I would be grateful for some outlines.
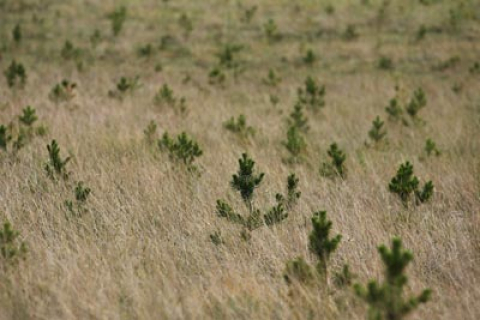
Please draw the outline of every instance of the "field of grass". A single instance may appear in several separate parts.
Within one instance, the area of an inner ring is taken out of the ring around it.
[[[357,283],[383,279],[383,265],[376,247],[398,236],[415,257],[407,269],[407,295],[418,294],[425,288],[432,289],[431,300],[411,313],[409,319],[480,319],[480,1],[476,0],[242,0],[122,0],[0,0],[0,123],[12,138],[0,152],[0,225],[8,221],[19,234],[13,242],[14,249],[25,243],[26,251],[18,251],[19,260],[0,255],[0,319],[366,319],[367,307],[350,286],[337,287],[332,276],[348,263]],[[300,198],[285,220],[271,226],[264,225],[250,231],[217,215],[217,199],[224,199],[243,217],[249,211],[230,183],[244,151],[255,161],[255,171],[266,173],[253,198],[253,206],[263,212],[275,205],[275,193],[285,193],[287,176],[294,172],[299,179]],[[313,266],[318,260],[309,247],[312,212],[326,210],[333,226],[331,235],[342,234],[342,239],[329,261],[329,280],[315,285],[289,284],[283,279],[287,261],[301,256]],[[325,87],[325,105],[316,112],[307,106],[302,109],[310,130],[299,133],[307,143],[294,159],[285,146],[290,116],[308,76]],[[428,202],[404,204],[388,187],[401,163],[411,162],[421,185],[430,180],[434,183],[434,194]],[[157,145],[165,131],[174,137],[185,131],[204,152],[189,166]],[[396,122],[384,110],[395,97],[404,110],[419,87],[424,91],[427,103],[414,118],[404,111]],[[346,155],[344,177],[320,175],[322,163],[329,161],[327,151],[334,142]],[[46,171],[52,139],[59,143],[61,159],[72,157],[65,165],[68,179]],[[9,86],[5,74],[14,60],[26,69],[26,83]],[[225,121],[243,114],[254,134],[233,132],[225,128]],[[375,144],[368,134],[377,115],[384,123],[385,137]],[[117,35],[112,34],[112,13],[125,6],[126,18]],[[38,120],[30,128],[18,120],[27,105],[35,109]],[[426,154],[426,139],[433,140],[441,154]],[[80,181],[92,191],[79,198],[74,191]],[[271,69],[279,81],[267,81]],[[165,84],[173,94],[159,94]],[[117,89],[123,76],[125,91]],[[64,78],[75,85],[60,85]],[[6,243],[0,236],[0,250]]]

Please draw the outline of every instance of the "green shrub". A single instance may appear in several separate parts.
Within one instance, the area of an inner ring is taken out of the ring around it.
[[[125,97],[126,94],[131,93],[138,89],[141,85],[139,80],[139,76],[138,75],[134,77],[121,77],[116,86],[115,90],[110,90],[108,93],[109,97],[113,98],[117,98],[121,100]]]
[[[24,67],[21,63],[17,63],[14,59],[4,73],[5,76],[7,80],[7,83],[10,88],[23,88],[25,85],[27,78],[26,71]]]
[[[241,45],[235,44],[226,43],[222,48],[216,55],[219,60],[219,65],[228,69],[234,69],[239,67],[239,63],[238,58],[235,57],[245,48]]]
[[[282,142],[283,144],[290,154],[288,162],[295,163],[301,161],[304,153],[306,152],[307,144],[304,137],[300,131],[296,126],[290,126],[287,132],[287,140]]]
[[[157,127],[156,123],[152,120],[151,120],[148,125],[144,131],[144,135],[146,140],[149,145],[151,145],[155,142],[156,138]]]
[[[179,17],[178,22],[179,26],[183,29],[184,36],[186,39],[189,38],[189,37],[191,33],[194,29],[192,20],[189,18],[187,14],[184,13]]]
[[[266,78],[264,80],[263,78],[263,83],[267,85],[272,87],[276,87],[282,80],[280,76],[278,76],[276,72],[272,69],[270,69],[268,74]]]
[[[302,59],[302,60],[306,65],[310,65],[310,66],[314,64],[317,60],[317,56],[316,55],[312,49],[308,49],[305,55]]]
[[[248,207],[250,212],[253,212],[253,206],[252,201],[255,189],[258,188],[264,177],[264,172],[257,175],[254,172],[255,163],[245,152],[238,161],[239,165],[238,173],[233,175],[231,183],[232,188],[239,192],[244,202]]]
[[[164,84],[155,95],[154,100],[155,105],[162,107],[163,106],[168,106],[181,113],[185,113],[187,110],[186,102],[186,98],[182,97],[179,99],[175,96],[173,90],[166,84]]]
[[[36,114],[36,110],[30,106],[28,106],[22,110],[23,114],[20,116],[19,117],[20,122],[24,125],[29,127],[33,125],[33,123],[37,121],[38,119],[37,115]]]
[[[299,88],[297,91],[298,97],[298,101],[303,105],[304,105],[312,111],[317,112],[322,109],[325,105],[325,95],[326,91],[324,85],[320,86],[316,82],[312,77],[308,77],[305,81],[305,88]]]
[[[291,260],[286,263],[286,267],[284,273],[284,279],[288,284],[292,284],[296,282],[305,285],[312,285],[316,279],[316,275],[314,271],[310,265],[301,257],[298,257],[292,260]]]
[[[154,51],[152,44],[148,43],[149,44],[144,45],[140,47],[139,46],[138,53],[139,57],[144,57],[148,58],[152,56]]]
[[[428,30],[426,26],[425,25],[421,25],[417,30],[416,35],[415,37],[416,41],[420,41],[424,39],[426,37]]]
[[[473,75],[480,74],[480,62],[475,62],[469,70],[469,72]]]
[[[244,12],[243,16],[241,20],[245,23],[247,23],[247,24],[251,22],[254,16],[258,9],[258,6],[254,5],[254,6],[249,7],[244,10]]]
[[[71,159],[71,157],[68,157],[63,160],[60,156],[60,149],[56,140],[52,140],[51,144],[47,146],[49,156],[49,160],[45,165],[45,169],[48,177],[54,180],[57,175],[63,179],[68,179],[70,173],[66,169],[66,165]]]
[[[418,178],[414,175],[413,170],[413,165],[408,162],[402,164],[398,170],[396,175],[394,176],[389,184],[389,188],[390,192],[397,194],[400,198],[405,206],[407,206],[413,195],[415,198],[415,204],[423,203],[429,200],[433,194],[434,187],[432,181],[428,181],[424,186],[422,190],[419,189],[419,182]]]
[[[381,120],[379,116],[377,116],[375,120],[372,123],[372,127],[368,133],[370,139],[375,143],[379,143],[386,135],[386,131],[384,128],[384,121]]]
[[[67,40],[66,40],[64,45],[61,51],[61,57],[65,60],[73,60],[77,61],[80,59],[82,52],[80,48],[76,48],[71,41]]]
[[[214,245],[215,244],[217,246],[222,245],[224,242],[220,231],[216,231],[212,234],[210,234],[210,239]]]
[[[222,86],[224,85],[226,80],[226,76],[225,74],[220,68],[216,67],[215,66],[210,72],[208,76],[209,78],[209,84],[214,85],[218,85]]]
[[[204,153],[199,146],[197,142],[192,139],[184,132],[183,132],[177,136],[176,140],[172,139],[166,131],[158,143],[160,150],[164,151],[168,151],[172,159],[182,162],[190,170],[195,170],[196,168],[193,164],[194,161]]]
[[[424,149],[427,155],[427,156],[436,155],[434,156],[439,156],[441,153],[439,149],[437,148],[436,143],[430,138],[426,140],[425,148]]]
[[[301,195],[301,193],[298,189],[299,180],[296,176],[295,174],[292,174],[288,176],[287,181],[287,192],[285,196],[279,193],[276,194],[276,197],[277,203],[281,203],[283,206],[289,210],[293,208],[296,204]]]
[[[49,98],[53,103],[68,102],[70,101],[75,97],[76,93],[75,93],[77,86],[77,84],[66,79],[65,79],[58,83],[51,89],[51,90],[49,94]]]
[[[268,41],[268,42],[272,43],[280,40],[281,36],[278,30],[277,24],[276,23],[273,19],[269,19],[263,26],[265,35]]]
[[[122,29],[122,28],[127,16],[127,10],[125,6],[121,6],[108,15],[107,16],[111,21],[111,25],[113,34],[115,37],[119,34]]]
[[[388,115],[390,120],[396,122],[400,120],[402,116],[403,112],[403,110],[399,104],[399,102],[397,98],[392,98],[394,99],[391,99],[389,104],[385,109]]]
[[[15,43],[18,44],[21,42],[22,38],[22,30],[20,24],[16,24],[16,25],[12,31],[12,37]]]
[[[26,243],[18,239],[19,235],[20,235],[18,231],[14,230],[9,222],[5,222],[3,225],[3,229],[0,229],[0,252],[1,260],[4,264],[5,267],[10,264],[14,264],[20,260],[26,258],[27,248]]]
[[[337,287],[341,288],[348,287],[352,286],[353,282],[353,281],[356,277],[356,275],[350,271],[349,265],[345,264],[340,272],[335,272],[333,278],[333,282]]]
[[[355,25],[349,24],[346,28],[343,34],[343,38],[348,41],[357,39],[359,36],[359,34]]]
[[[296,103],[294,107],[294,111],[290,114],[290,116],[288,120],[290,126],[296,128],[300,131],[304,133],[307,133],[310,129],[308,125],[308,118],[303,112],[303,105],[300,103]]]
[[[390,70],[394,69],[394,64],[391,58],[385,56],[381,56],[378,62],[378,68],[384,70]]]
[[[426,106],[427,102],[425,94],[422,88],[417,88],[419,89],[415,90],[413,96],[410,101],[407,105],[406,108],[407,113],[414,119],[418,118],[417,117],[418,112]]]
[[[339,149],[337,143],[332,143],[327,153],[330,158],[331,158],[331,162],[327,163],[324,162],[320,170],[320,174],[323,176],[333,178],[331,177],[339,176],[344,179],[346,175],[346,169],[344,163],[346,159],[346,155],[343,151]]]
[[[255,130],[252,126],[247,126],[246,119],[245,115],[241,114],[236,120],[232,117],[224,123],[224,127],[228,130],[237,134],[244,138],[246,138],[249,136],[254,136],[255,134]]]
[[[12,139],[12,137],[7,127],[3,125],[0,125],[0,149],[6,152],[7,150],[8,144]]]
[[[366,302],[369,306],[368,319],[383,320],[400,320],[404,318],[421,304],[425,303],[430,300],[431,290],[427,289],[423,290],[421,294],[414,297],[405,298],[403,292],[408,280],[405,270],[408,265],[413,259],[413,255],[410,251],[402,249],[402,241],[398,238],[393,238],[391,250],[383,245],[378,248],[381,257],[385,267],[384,275],[385,281],[379,284],[376,280],[371,280],[366,287],[356,283],[354,287],[356,294]]]

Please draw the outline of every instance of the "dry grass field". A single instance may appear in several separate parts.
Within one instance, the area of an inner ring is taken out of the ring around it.
[[[480,319],[480,2],[476,0],[257,0],[164,0],[99,1],[91,0],[0,0],[0,123],[12,137],[5,150],[0,149],[0,224],[8,221],[19,234],[13,245],[26,244],[26,251],[19,260],[0,256],[0,319],[366,319],[367,306],[349,286],[338,288],[331,281],[313,286],[287,283],[283,278],[287,261],[300,256],[313,266],[318,259],[309,251],[312,212],[326,210],[333,223],[332,235],[342,234],[342,240],[328,263],[331,275],[348,263],[357,283],[383,279],[383,265],[376,247],[398,236],[415,257],[408,267],[408,296],[432,288],[431,300],[411,313],[408,319]],[[244,151],[256,161],[255,170],[266,174],[255,194],[253,205],[263,212],[275,205],[275,193],[285,192],[287,175],[294,172],[299,179],[300,199],[283,222],[249,231],[249,240],[241,236],[243,227],[217,216],[216,199],[225,199],[243,216],[248,211],[230,182]],[[307,146],[298,161],[292,162],[285,144],[290,116],[298,99],[297,92],[309,75],[325,88],[325,106],[317,112],[304,108],[310,130],[303,134]],[[435,187],[433,196],[427,203],[406,205],[387,187],[401,164],[410,160],[421,183],[431,180]],[[144,132],[151,121],[156,124],[155,141],[167,131],[174,137],[184,131],[203,149],[192,170],[147,139]],[[391,121],[385,109],[396,95],[403,109],[417,88],[422,88],[428,101],[414,122],[404,111],[403,120]],[[346,177],[325,177],[320,174],[321,163],[328,161],[327,150],[334,141],[346,153]],[[50,157],[46,146],[56,139],[62,159],[72,157],[66,166],[70,178],[49,178],[44,167]],[[21,128],[19,117],[26,105],[36,109],[36,129],[15,147]],[[256,134],[245,137],[225,129],[224,122],[243,113]],[[10,87],[4,74],[14,60],[25,67],[26,85]],[[367,135],[377,114],[385,123],[386,137],[376,146]],[[127,16],[117,36],[113,36],[111,13],[125,5]],[[165,83],[173,92],[175,102],[155,103],[155,97]],[[85,201],[75,201],[75,188],[80,180],[91,190]],[[442,154],[427,156],[425,148],[427,138],[433,140]],[[122,92],[116,88],[122,77],[135,80],[132,87]],[[64,79],[77,84],[55,94],[52,89]],[[282,79],[277,85],[264,83],[271,69]],[[209,75],[216,67],[225,77],[223,81]],[[233,46],[232,60],[219,54]],[[15,41],[12,30],[18,25],[22,36]],[[221,236],[222,244],[211,241],[214,234]]]

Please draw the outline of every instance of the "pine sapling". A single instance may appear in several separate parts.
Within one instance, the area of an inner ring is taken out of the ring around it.
[[[6,152],[7,150],[8,144],[12,139],[12,137],[7,127],[3,125],[0,125],[0,149]]]
[[[7,80],[7,83],[10,88],[23,88],[25,85],[27,78],[26,71],[24,67],[21,63],[17,63],[14,59],[4,73]]]
[[[63,160],[60,156],[60,149],[56,140],[52,140],[51,144],[46,146],[49,154],[49,161],[46,163],[45,168],[47,174],[51,179],[55,179],[55,176],[59,176],[64,179],[66,179],[70,176],[66,169],[66,165],[71,159],[71,157],[68,157]]]
[[[414,91],[414,94],[412,98],[406,107],[407,112],[413,119],[417,119],[417,115],[420,110],[424,108],[427,104],[427,102],[425,94],[422,88],[418,88],[418,89]]]
[[[235,133],[239,134],[241,137],[246,138],[249,136],[254,136],[255,132],[254,128],[250,126],[247,126],[246,119],[245,115],[242,114],[238,116],[238,117],[236,121],[234,117],[232,117],[227,121],[224,123],[224,127],[228,130]]]
[[[36,114],[36,110],[30,106],[28,106],[22,110],[23,114],[20,116],[19,117],[20,122],[24,125],[28,127],[31,127],[35,121],[36,122],[38,119],[38,118]]]
[[[403,204],[406,206],[414,195],[416,204],[423,203],[427,201],[432,197],[434,188],[433,184],[430,180],[425,184],[422,190],[419,189],[419,182],[418,178],[414,175],[413,170],[413,165],[408,162],[401,165],[397,172],[396,176],[392,178],[391,182],[389,184],[389,188],[390,192],[397,194],[400,198]]]
[[[264,32],[269,43],[272,43],[277,41],[280,40],[281,36],[278,30],[278,28],[276,22],[272,19],[270,19],[264,24],[263,29],[264,27]]]
[[[325,96],[326,90],[324,85],[318,85],[315,80],[311,77],[307,77],[305,81],[305,88],[299,88],[297,92],[299,102],[304,105],[312,111],[317,112],[321,110],[325,105]]]
[[[318,259],[317,267],[317,271],[325,280],[326,283],[328,279],[328,264],[331,254],[335,252],[342,238],[340,234],[330,239],[330,234],[332,227],[332,222],[328,220],[326,211],[318,211],[313,214],[312,220],[313,229],[309,237],[310,245],[310,251],[315,254]]]
[[[315,282],[316,278],[316,274],[310,265],[301,257],[298,257],[292,260],[291,260],[286,263],[286,267],[284,273],[284,279],[289,285],[296,282],[305,285],[311,285]]]
[[[156,139],[157,125],[153,120],[151,120],[146,128],[145,130],[144,128],[144,135],[146,140],[149,145],[153,145]]]
[[[185,97],[182,97],[179,99],[176,98],[172,89],[166,84],[164,84],[155,95],[154,100],[155,105],[161,107],[166,105],[179,111],[183,113],[187,110]]]
[[[115,37],[119,34],[122,29],[122,28],[127,16],[127,11],[126,7],[122,6],[123,7],[118,8],[111,13],[107,16],[111,21],[111,25],[113,34]]]
[[[54,86],[50,92],[49,97],[50,100],[55,103],[65,102],[69,102],[70,101],[76,96],[76,92],[75,91],[77,87],[77,84],[66,79],[65,79],[58,83]]]
[[[301,193],[298,189],[299,180],[294,173],[293,173],[288,176],[287,181],[287,193],[285,196],[279,193],[276,194],[276,197],[277,203],[282,203],[287,210],[291,210],[296,204],[301,195]]]
[[[408,282],[408,278],[404,271],[413,258],[413,254],[409,251],[403,249],[401,240],[393,237],[391,249],[383,245],[378,248],[381,257],[385,268],[384,275],[385,279],[383,283],[379,283],[374,280],[370,281],[366,287],[359,284],[355,284],[354,288],[357,295],[365,301],[369,305],[368,318],[378,320],[399,320],[403,319],[420,305],[429,301],[431,296],[431,289],[424,289],[420,295],[407,298],[404,295],[404,288]]]
[[[301,103],[296,103],[294,107],[294,111],[290,114],[290,116],[288,120],[290,126],[293,126],[304,133],[307,133],[310,129],[308,125],[308,118],[303,112],[303,107]]]
[[[346,175],[346,169],[344,163],[346,159],[346,154],[340,149],[339,149],[337,143],[330,144],[330,148],[327,152],[328,156],[332,159],[330,163],[323,163],[320,172],[321,175],[327,177],[332,177],[339,176],[344,179]]]
[[[270,69],[266,78],[263,79],[263,83],[266,85],[273,87],[276,87],[282,80],[280,76],[272,69]]]
[[[255,189],[259,187],[264,177],[264,173],[255,174],[254,171],[255,162],[245,153],[243,153],[242,158],[238,159],[239,167],[238,173],[232,176],[231,185],[235,190],[239,191],[242,198],[247,207],[252,214],[253,211],[253,204],[252,202],[254,194]]]
[[[294,163],[301,161],[302,155],[306,152],[307,144],[304,137],[296,126],[290,126],[287,132],[287,140],[282,142],[286,149],[289,151],[290,155],[289,162]]]
[[[203,154],[203,152],[196,141],[191,138],[184,132],[183,132],[177,136],[176,140],[174,140],[169,136],[168,132],[165,132],[161,139],[157,142],[161,150],[167,150],[170,154],[170,156],[176,160],[181,161],[190,170],[196,171],[194,170],[198,169],[193,164],[194,161]]]
[[[18,238],[20,235],[18,231],[14,230],[9,222],[5,222],[3,225],[3,229],[0,229],[0,262],[4,262],[4,267],[13,264],[26,257],[27,249],[25,242],[19,240]]]
[[[377,116],[375,120],[372,123],[372,127],[368,133],[368,134],[370,138],[373,142],[377,144],[378,143],[386,136],[386,131],[384,128],[384,121],[381,120],[379,116]]]
[[[394,99],[391,99],[389,104],[385,109],[388,115],[390,120],[396,122],[401,119],[401,117],[403,113],[403,109],[400,107],[399,102],[397,98],[392,98]]]
[[[303,63],[310,66],[312,65],[316,62],[317,58],[313,50],[312,49],[308,49],[305,55],[302,59]]]
[[[436,156],[440,156],[441,152],[440,151],[437,147],[435,142],[431,139],[430,138],[426,140],[425,148],[424,149],[428,157],[429,156],[433,155]]]
[[[15,43],[18,44],[21,42],[22,38],[22,30],[20,24],[17,24],[12,31],[12,37]]]
[[[340,272],[335,272],[333,278],[333,282],[337,287],[341,288],[348,287],[352,286],[353,282],[353,281],[356,277],[356,274],[352,273],[348,264],[345,264]]]

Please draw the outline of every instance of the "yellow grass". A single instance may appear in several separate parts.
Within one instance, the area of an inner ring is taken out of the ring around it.
[[[312,211],[327,210],[335,232],[344,236],[329,268],[336,272],[347,262],[360,283],[384,277],[377,247],[397,234],[416,257],[410,267],[408,293],[418,293],[425,287],[433,288],[433,300],[413,313],[409,319],[480,319],[480,180],[480,115],[479,76],[467,71],[479,57],[479,4],[465,0],[460,25],[456,32],[449,27],[449,9],[457,9],[462,1],[439,1],[426,7],[413,0],[392,2],[383,25],[376,22],[381,1],[341,1],[285,0],[243,1],[241,8],[236,1],[207,0],[203,1],[66,1],[0,0],[1,71],[5,70],[13,59],[24,63],[29,77],[25,90],[10,91],[3,76],[0,80],[0,124],[9,124],[27,104],[37,109],[39,121],[50,129],[46,137],[37,137],[16,154],[0,152],[0,222],[10,221],[28,247],[26,260],[8,268],[0,257],[0,319],[365,319],[366,308],[349,289],[327,289],[289,288],[282,278],[286,261],[302,255],[312,265],[316,261],[307,248]],[[301,200],[285,222],[253,231],[250,242],[240,238],[241,228],[216,216],[215,200],[224,198],[245,213],[239,197],[228,185],[237,168],[237,160],[245,150],[253,157],[258,170],[267,174],[254,201],[260,209],[273,206],[275,193],[284,192],[287,175],[294,171],[300,179]],[[285,163],[288,154],[281,142],[286,139],[287,119],[296,100],[296,91],[309,74],[327,86],[326,107],[317,115],[309,113],[308,153],[304,162],[293,166]],[[379,149],[365,147],[372,121],[377,115],[386,120],[385,106],[395,94],[394,86],[399,86],[405,102],[417,86],[425,89],[429,105],[419,113],[427,124],[407,127],[386,121],[388,145]],[[175,135],[185,131],[199,143],[205,154],[196,161],[202,176],[195,177],[156,148],[145,144],[143,131],[152,119],[158,124],[158,138],[166,130]],[[433,180],[435,192],[432,202],[406,210],[387,186],[401,162],[411,161],[421,181]],[[208,72],[218,63],[215,55],[226,42],[245,45],[237,57],[246,67],[236,81],[228,71],[225,88],[208,85]],[[74,156],[66,168],[73,173],[69,182],[51,182],[43,168],[48,156],[46,146],[53,138],[59,142],[62,157]],[[330,143],[337,142],[347,155],[347,177],[344,181],[322,178],[318,172]],[[178,97],[185,96],[188,108],[186,116],[152,104],[155,93],[166,82]],[[74,198],[74,181],[82,181],[93,190],[82,216],[73,217],[63,203]],[[52,87],[66,77],[78,84],[77,96],[68,103],[53,104],[47,97]],[[255,137],[244,141],[224,129],[223,121],[243,113],[256,131]],[[61,59],[60,52],[66,39],[88,52],[91,57],[79,72],[74,62]],[[120,100],[107,97],[121,76],[140,76],[141,87]],[[114,40],[106,15],[121,4],[128,6],[128,16],[120,35]],[[273,17],[283,38],[280,42],[268,45],[261,26]],[[184,12],[193,20],[194,30],[187,40],[176,20]],[[432,138],[443,153],[438,157],[424,158],[425,139]],[[424,41],[414,42],[419,25],[444,28],[442,33],[428,33]],[[276,89],[261,82],[272,68],[284,79]],[[441,72],[431,68],[456,55],[462,60],[454,68]],[[392,57],[396,68],[392,71],[379,70],[376,63],[381,55]],[[246,7],[256,4],[259,8],[250,25],[239,21]],[[13,44],[10,31],[20,21],[24,37],[19,47]],[[348,24],[356,25],[360,37],[350,42],[341,38]],[[309,47],[319,58],[313,67],[302,65],[301,58]],[[178,41],[177,46],[159,52],[160,39],[169,34]],[[151,58],[138,57],[137,48],[151,42],[155,52]],[[88,37],[98,28],[104,39],[93,49]],[[219,230],[226,244],[216,247],[208,236]],[[336,5],[334,15],[324,13],[327,3]],[[280,97],[278,106],[270,104],[270,94]],[[461,93],[452,92],[453,84],[462,84]],[[164,67],[160,73],[153,70],[159,62]],[[182,82],[188,73],[190,82]]]

